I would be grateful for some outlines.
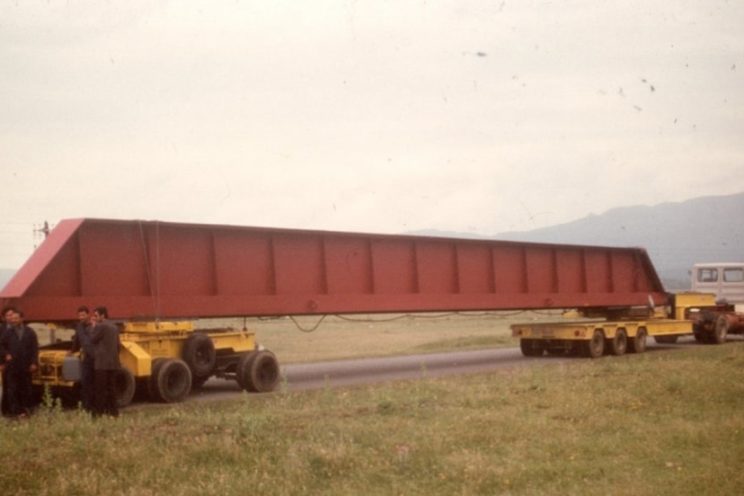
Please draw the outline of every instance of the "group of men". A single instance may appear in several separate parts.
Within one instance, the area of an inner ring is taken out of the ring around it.
[[[118,416],[118,409],[116,397],[116,375],[120,369],[119,352],[120,345],[118,328],[108,320],[108,310],[104,307],[96,307],[91,315],[88,307],[82,305],[78,310],[78,321],[73,338],[73,345],[70,354],[80,351],[81,363],[81,371],[80,378],[82,406],[95,415],[105,415]]]
[[[78,321],[73,339],[73,346],[69,354],[79,352],[80,360],[80,384],[82,407],[96,416],[105,415],[118,416],[118,409],[116,399],[116,375],[120,368],[119,355],[119,329],[108,320],[108,312],[105,306],[96,307],[91,314],[87,306],[80,306],[78,310]],[[13,307],[3,308],[0,324],[0,370],[2,374],[2,414],[7,417],[18,418],[28,416],[34,405],[32,387],[32,375],[38,367],[38,340],[35,331],[23,322],[23,312]]]

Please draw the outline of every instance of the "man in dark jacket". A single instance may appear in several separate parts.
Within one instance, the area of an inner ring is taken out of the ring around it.
[[[0,354],[3,358],[4,376],[4,382],[8,381],[6,387],[8,415],[17,417],[29,415],[32,404],[32,386],[31,379],[32,373],[36,371],[38,360],[38,340],[35,332],[23,323],[23,313],[13,307],[5,312],[6,328],[0,340]]]
[[[80,306],[77,310],[78,322],[76,326],[72,341],[72,347],[70,354],[80,351],[80,387],[82,406],[87,411],[93,411],[94,385],[94,347],[90,337],[91,331],[91,325],[89,308],[86,306]]]
[[[4,360],[3,354],[0,351],[0,371],[2,371],[2,391],[1,389],[2,398],[0,402],[0,412],[3,416],[8,415],[7,394],[6,388],[7,386],[7,381],[5,377],[5,373],[3,364]],[[5,315],[7,311],[11,309],[11,307],[4,307],[0,316],[0,342],[2,342],[6,327],[6,320]]]
[[[118,409],[116,399],[116,375],[120,369],[119,352],[120,345],[118,328],[108,320],[108,312],[106,307],[99,306],[94,309],[92,321],[93,327],[91,334],[91,340],[94,351],[94,387],[95,391],[93,416],[107,415],[118,416]]]

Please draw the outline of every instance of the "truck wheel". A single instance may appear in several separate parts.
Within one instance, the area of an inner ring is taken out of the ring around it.
[[[616,356],[620,356],[626,353],[628,342],[627,333],[624,328],[620,328],[616,330],[615,335],[611,342],[611,353]]]
[[[708,342],[708,336],[704,329],[702,328],[702,324],[698,323],[693,325],[693,334],[696,342],[700,343],[704,343]]]
[[[153,370],[151,390],[158,401],[169,403],[182,401],[187,396],[191,389],[192,377],[191,372],[187,364],[183,361],[179,359],[165,359],[164,361],[157,363]]]
[[[605,340],[604,333],[600,329],[596,329],[593,334],[592,339],[583,343],[584,355],[590,358],[597,358],[601,357],[604,352],[604,348]]]
[[[269,392],[275,390],[280,378],[280,373],[278,363],[274,354],[266,349],[261,351],[256,351],[246,354],[241,357],[236,370],[236,379],[241,388],[247,391],[254,392]]]
[[[135,379],[132,373],[128,369],[121,367],[117,372],[115,378],[116,403],[119,408],[127,406],[131,403],[135,393],[136,388]]]
[[[520,339],[520,348],[523,355],[527,357],[537,357],[542,356],[545,349],[544,345],[541,340],[531,339]]]
[[[186,340],[183,347],[182,355],[183,359],[189,367],[193,376],[200,377],[207,377],[211,375],[214,369],[216,362],[216,353],[213,341],[208,335],[200,333],[192,333]]]
[[[678,341],[678,336],[674,335],[663,335],[659,336],[654,336],[656,343],[665,344],[674,344]]]
[[[636,337],[629,340],[629,346],[631,351],[635,353],[643,353],[646,351],[647,341],[647,332],[645,328],[639,328],[636,333]]]
[[[715,344],[721,344],[725,343],[727,336],[729,325],[728,320],[725,315],[719,315],[715,323],[715,327],[713,333],[711,337],[711,342]]]

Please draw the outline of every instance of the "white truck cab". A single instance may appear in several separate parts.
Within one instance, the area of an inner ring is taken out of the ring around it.
[[[744,262],[736,263],[705,263],[695,264],[691,272],[691,290],[695,292],[715,293],[717,301],[724,301],[730,304],[734,304],[738,307],[744,306]]]

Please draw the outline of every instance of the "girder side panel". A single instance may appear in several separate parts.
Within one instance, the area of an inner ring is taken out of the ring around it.
[[[147,234],[134,225],[92,225],[85,222],[78,231],[79,245],[77,255],[82,282],[80,296],[94,298],[124,296],[143,296],[152,294],[155,289],[150,287],[151,282],[148,270],[147,249],[148,243]],[[39,288],[38,293],[45,295],[45,291]],[[59,269],[55,268],[51,272],[55,272]]]
[[[322,239],[318,236],[305,236],[297,234],[273,235],[273,248],[274,268],[276,276],[276,295],[323,294],[327,292],[323,267],[324,263],[324,258],[322,246]]]
[[[457,274],[457,282],[458,292],[462,294],[476,294],[491,293],[495,292],[495,274],[494,270],[492,249],[488,245],[482,244],[461,244],[455,243]]]
[[[416,271],[418,275],[418,291],[423,294],[453,294],[458,292],[457,261],[455,249],[453,244],[444,242],[439,243],[431,242],[416,243]]]
[[[560,293],[582,293],[587,291],[584,282],[581,250],[556,249],[556,265],[557,291]]]
[[[116,318],[220,317],[224,316],[523,309],[646,305],[650,294],[657,304],[663,304],[667,298],[647,255],[642,249],[597,247],[328,232],[133,221],[111,221],[90,219],[73,224],[63,221],[32,259],[36,260],[17,277],[12,285],[2,293],[4,300],[18,304],[34,320],[59,320],[72,318],[77,304],[107,305]]]
[[[611,251],[612,262],[611,267],[612,272],[611,279],[613,282],[613,291],[624,293],[635,291],[635,278],[636,273],[633,254],[632,252]]]
[[[343,237],[329,237],[325,249],[325,264],[329,294],[348,294],[353,295],[373,293],[372,258],[369,240],[361,238]]]
[[[159,226],[154,230],[150,230],[150,238],[151,258],[150,265],[154,273],[154,282],[161,296],[190,296],[213,295],[217,293],[212,246],[211,233],[207,231],[197,231],[191,232],[169,226]],[[122,256],[128,258],[133,265],[137,263],[133,252]]]
[[[612,291],[610,264],[608,263],[609,257],[609,252],[605,250],[592,250],[586,249],[584,253],[587,290],[588,293],[604,293]]]
[[[529,247],[525,249],[526,259],[527,291],[535,293],[550,293],[555,292],[554,276],[555,272],[554,262],[551,249],[543,247]]]
[[[219,293],[226,295],[255,295],[274,294],[276,290],[273,273],[272,243],[269,235],[263,235],[233,231],[219,231],[215,236],[215,264],[216,276],[219,283]]]
[[[505,246],[499,247],[493,246],[491,249],[493,264],[493,270],[494,292],[498,294],[519,294],[528,292],[526,248],[522,246]]]
[[[408,239],[373,239],[372,244],[373,290],[375,294],[383,294],[404,295],[418,292],[414,245],[413,241]]]

